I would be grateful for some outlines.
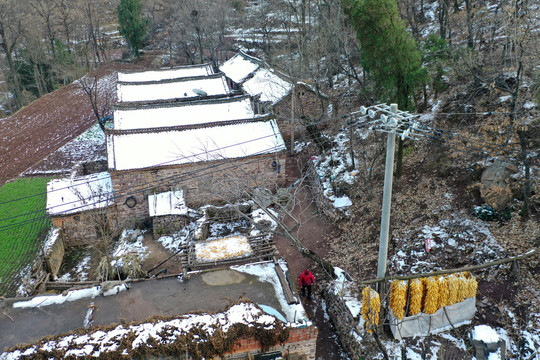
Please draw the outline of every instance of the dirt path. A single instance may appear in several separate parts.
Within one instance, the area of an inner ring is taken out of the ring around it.
[[[306,184],[300,184],[301,188],[297,192],[297,202],[292,212],[292,216],[299,222],[290,217],[284,217],[285,224],[289,229],[294,228],[293,234],[301,241],[304,246],[324,258],[330,250],[328,238],[338,229],[325,217],[319,214],[310,192]],[[316,360],[344,360],[348,358],[338,341],[332,324],[325,311],[326,305],[321,294],[322,289],[315,285],[314,296],[313,300],[302,299],[305,310],[309,317],[319,329],[319,336],[317,342]],[[286,259],[293,279],[298,282],[300,274],[307,268],[313,272],[317,281],[330,280],[327,274],[324,274],[321,268],[309,258],[304,256],[292,246],[290,240],[280,236],[276,236],[276,245],[281,256]],[[289,158],[287,166],[288,172],[288,178],[292,179],[300,177],[298,168],[295,163],[296,158]]]

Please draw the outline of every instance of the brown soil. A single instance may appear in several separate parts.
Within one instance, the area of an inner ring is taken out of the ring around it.
[[[298,282],[300,275],[305,269],[309,269],[314,274],[316,281],[313,300],[302,297],[302,302],[309,318],[319,328],[319,336],[317,340],[317,349],[316,358],[322,360],[335,360],[348,359],[339,343],[332,324],[328,319],[325,313],[325,306],[322,294],[323,289],[320,284],[332,279],[314,261],[305,256],[294,247],[289,239],[281,236],[276,236],[276,243],[279,253],[287,262],[293,280],[297,282],[296,287],[299,288]],[[333,223],[319,213],[309,190],[306,184],[296,184],[301,188],[297,191],[296,202],[291,214],[294,218],[286,216],[283,220],[286,226],[290,229],[294,228],[293,235],[308,249],[325,258],[330,251],[330,244],[328,240],[336,230]],[[287,167],[287,178],[293,181],[300,177],[299,165],[297,167],[297,157],[288,158]]]
[[[87,96],[76,83],[72,83],[40,98],[11,116],[0,120],[0,167],[2,171],[0,175],[0,185],[15,177],[85,131],[95,123],[96,119]],[[100,68],[98,75],[100,80],[100,95],[107,96],[114,94],[112,102],[116,101],[116,71],[137,68],[133,65],[115,62],[107,64]]]

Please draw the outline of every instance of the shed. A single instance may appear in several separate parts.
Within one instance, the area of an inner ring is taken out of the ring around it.
[[[158,236],[171,234],[178,231],[182,228],[187,225],[189,216],[189,209],[186,204],[183,190],[179,190],[175,191],[170,191],[148,195],[149,214],[152,219],[154,236]]]

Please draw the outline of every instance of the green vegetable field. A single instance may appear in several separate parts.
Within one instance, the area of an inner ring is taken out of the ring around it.
[[[50,219],[46,217],[45,211],[46,203],[46,185],[49,180],[48,178],[24,178],[6,184],[0,188],[0,296],[10,297],[15,295],[17,289],[22,282],[21,274],[29,270],[36,256],[40,252],[43,241],[50,226]]]

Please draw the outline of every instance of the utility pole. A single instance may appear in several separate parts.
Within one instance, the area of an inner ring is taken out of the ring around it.
[[[290,131],[290,155],[294,157],[294,125],[295,105],[295,84],[292,85],[291,98],[291,110]]]
[[[380,236],[379,253],[377,273],[377,278],[383,279],[386,275],[387,261],[387,255],[391,207],[392,187],[394,162],[395,142],[395,135],[393,132],[389,132],[387,136],[387,146],[384,183],[382,208]],[[397,115],[397,104],[390,104],[390,112]]]

